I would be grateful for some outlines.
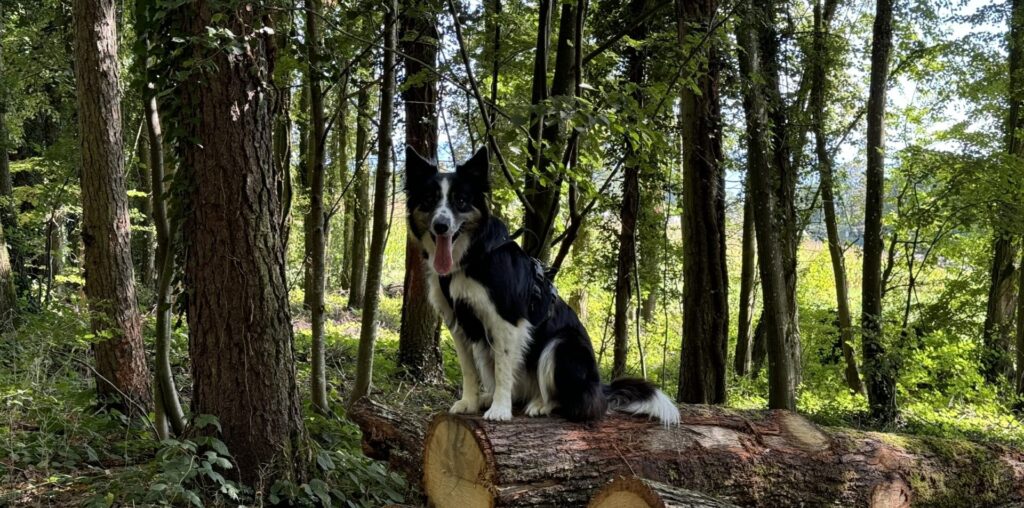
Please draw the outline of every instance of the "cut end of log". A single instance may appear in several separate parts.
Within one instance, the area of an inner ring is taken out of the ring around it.
[[[444,508],[494,507],[495,497],[492,488],[495,468],[493,458],[481,434],[482,430],[474,425],[472,420],[455,418],[443,413],[435,418],[427,434],[424,457],[424,489],[433,506]]]
[[[719,499],[707,495],[636,477],[618,477],[597,492],[588,504],[588,508],[735,508],[735,506]]]
[[[871,508],[909,508],[911,505],[911,499],[912,495],[910,486],[906,482],[899,478],[895,478],[891,480],[882,482],[875,486],[871,492],[870,505]]]
[[[596,494],[589,503],[588,508],[665,508],[666,506],[659,496],[642,481],[636,478],[623,477],[614,480]]]

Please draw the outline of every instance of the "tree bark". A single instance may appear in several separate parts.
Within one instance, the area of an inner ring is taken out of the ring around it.
[[[406,123],[405,131],[406,143],[425,157],[436,160],[438,131],[437,102],[437,78],[435,72],[438,48],[437,12],[432,1],[405,1],[400,16],[402,50],[407,84],[402,93],[404,102]],[[426,280],[426,267],[418,240],[411,235],[406,235],[405,271],[398,355],[398,363],[410,377],[421,382],[433,382],[442,379],[440,340],[440,320],[429,301]]]
[[[17,312],[17,297],[13,272],[8,251],[8,247],[4,233],[3,224],[0,220],[0,332],[5,332],[13,330],[16,324]]]
[[[185,271],[188,294],[189,353],[192,360],[194,415],[211,414],[219,419],[221,437],[232,453],[238,478],[250,485],[271,485],[277,478],[299,484],[306,478],[306,440],[294,364],[293,339],[285,270],[285,241],[282,235],[281,190],[285,176],[274,163],[271,136],[273,125],[273,90],[269,88],[274,62],[272,35],[256,30],[268,18],[262,9],[231,9],[214,2],[200,1],[182,5],[183,32],[202,37],[210,26],[226,28],[237,34],[250,33],[245,51],[234,53],[192,45],[190,58],[213,63],[182,85],[183,107],[193,121],[186,123],[185,139],[194,141],[183,148],[183,167],[192,171],[183,231],[187,234]]]
[[[551,158],[550,153],[561,153],[563,139],[560,115],[553,115],[553,119],[531,113],[533,140],[530,149],[530,161],[525,180],[525,195],[533,210],[525,209],[523,247],[526,252],[544,262],[549,260],[554,221],[559,212],[563,176],[557,165],[560,160]],[[583,16],[575,2],[562,2],[561,7],[555,64],[550,93],[550,98],[574,98],[577,78],[575,69],[576,51],[575,44],[578,16]],[[537,51],[533,79],[533,106],[537,106],[548,99],[546,83],[547,79],[546,69],[548,53],[548,43],[546,38],[541,44],[541,37],[549,34],[551,1],[541,0]]]
[[[349,278],[350,288],[348,307],[355,309],[363,307],[365,284],[366,240],[369,217],[369,177],[366,165],[369,154],[369,145],[370,92],[368,83],[361,83],[357,101],[356,162],[354,173],[355,196],[352,205],[352,233],[350,239],[350,248],[349,265],[351,269]]]
[[[306,46],[309,71],[310,115],[308,167],[310,208],[306,220],[306,250],[309,256],[309,280],[305,289],[306,303],[310,310],[312,339],[310,388],[313,407],[322,414],[329,413],[327,393],[324,333],[324,300],[326,264],[326,212],[324,202],[326,130],[324,99],[321,84],[322,71],[321,67],[322,41],[319,32],[319,17],[321,9],[321,0],[306,0]]]
[[[146,136],[149,144],[146,162],[148,169],[149,188],[151,192],[149,209],[151,214],[155,231],[154,267],[155,273],[155,355],[154,360],[156,386],[154,398],[160,431],[166,434],[169,427],[173,434],[180,436],[184,433],[186,420],[175,384],[170,360],[172,299],[171,286],[175,271],[176,237],[179,225],[176,220],[172,227],[168,212],[164,142],[154,72],[147,64],[143,64],[143,85],[141,91]],[[147,62],[151,53],[156,7],[154,0],[138,1],[135,7],[135,29],[139,42],[137,46],[137,56],[141,62]]]
[[[639,203],[639,167],[634,164],[624,168],[623,195],[620,213],[619,252],[615,282],[613,333],[614,340],[612,378],[618,378],[625,375],[629,340],[629,307],[632,294],[632,279],[631,275],[635,254],[635,233]]]
[[[152,225],[153,217],[152,204],[150,198],[151,188],[149,176],[147,169],[151,158],[150,154],[153,146],[149,136],[148,129],[143,129],[139,145],[138,163],[134,165],[132,173],[133,184],[136,190],[144,195],[131,199],[140,218],[137,224],[133,225],[136,232],[132,237],[134,265],[135,270],[138,276],[138,285],[143,288],[142,295],[144,300],[155,287],[156,278],[155,255],[153,247],[155,240],[154,235],[146,229]]]
[[[780,206],[773,181],[780,178],[774,171],[772,143],[768,137],[770,132],[765,88],[770,86],[761,76],[761,51],[757,43],[758,23],[766,23],[769,18],[763,9],[774,9],[773,5],[757,7],[748,3],[736,28],[736,35],[740,50],[740,68],[743,79],[749,175],[754,211],[754,218],[764,309],[759,327],[764,326],[769,367],[769,406],[774,409],[795,409],[796,371],[793,349],[799,346],[798,333],[787,290],[785,240],[788,231],[777,210]]]
[[[761,76],[765,83],[763,88],[771,134],[771,184],[775,202],[774,220],[779,232],[777,239],[781,244],[782,267],[786,289],[785,293],[790,331],[787,336],[787,352],[792,358],[790,362],[795,385],[800,385],[802,364],[798,312],[796,297],[797,255],[801,233],[796,210],[795,199],[797,178],[797,169],[792,163],[790,150],[791,144],[788,110],[782,96],[782,68],[781,39],[776,23],[776,14],[784,3],[774,1],[759,4],[758,21],[758,40]]]
[[[377,333],[377,316],[380,298],[380,288],[388,221],[392,157],[392,129],[395,89],[395,51],[397,47],[397,14],[398,6],[396,0],[389,0],[385,16],[379,124],[378,131],[378,151],[373,210],[373,229],[366,275],[365,302],[362,312],[360,339],[356,369],[356,378],[350,397],[352,402],[357,401],[369,394],[372,376],[373,354]]]
[[[722,155],[717,52],[713,46],[697,59],[707,67],[697,69],[695,78],[698,91],[683,86],[681,97],[683,160],[683,316],[682,341],[677,400],[681,402],[720,404],[726,400],[725,374],[728,337],[728,276],[726,263],[724,170],[721,166]],[[704,0],[700,2],[678,1],[678,37],[681,44],[693,37],[694,32],[703,33],[709,30],[717,8],[717,0]]]
[[[774,506],[974,506],[1024,502],[1024,453],[997,445],[820,427],[791,411],[740,411],[700,405],[683,405],[681,425],[669,427],[630,416],[612,415],[591,426],[570,423],[561,419],[516,417],[513,423],[489,422],[479,417],[437,414],[427,431],[424,446],[423,486],[430,503],[436,506],[579,506],[591,498],[607,479],[631,474],[672,487],[696,491],[739,505]]]
[[[753,363],[752,325],[755,302],[756,244],[755,240],[753,202],[751,196],[749,167],[745,190],[741,252],[741,272],[738,317],[738,330],[736,350],[734,360],[734,367],[737,375],[744,376],[752,373]]]
[[[612,377],[617,378],[626,375],[626,364],[628,353],[630,316],[629,309],[633,294],[634,270],[637,254],[637,226],[640,209],[640,199],[641,147],[635,146],[627,136],[624,140],[625,147],[623,193],[620,214],[619,244],[614,296],[615,300],[613,326],[614,348]],[[638,111],[637,116],[629,121],[640,122],[639,114],[645,102],[643,87],[646,81],[646,54],[637,48],[631,47],[624,51],[626,59],[626,77],[634,87],[633,97]],[[645,11],[646,0],[631,0],[628,12],[633,16]],[[640,42],[647,36],[648,28],[646,24],[636,25],[630,35]]]
[[[6,118],[8,95],[8,90],[0,90],[0,224],[3,228],[9,242],[6,247],[8,256],[8,263],[11,267],[11,273],[8,277],[14,282],[15,292],[17,292],[18,283],[15,279],[22,275],[21,255],[15,243],[9,240],[17,227],[17,214],[14,201],[13,190],[13,184],[10,171],[9,158],[10,141],[6,127]],[[2,41],[0,41],[0,77],[5,73]],[[3,17],[4,7],[0,6],[0,18]],[[0,281],[0,286],[6,287],[7,281]],[[10,311],[17,311],[13,306]]]
[[[737,506],[711,496],[690,490],[682,489],[663,483],[649,480],[634,476],[622,476],[613,480],[607,485],[601,488],[589,501],[588,508],[733,508]]]
[[[993,256],[990,272],[990,284],[983,333],[983,354],[982,373],[990,384],[1000,385],[1006,381],[1015,379],[1011,350],[1015,305],[1015,300],[1020,297],[1015,287],[1015,271],[1022,268],[1014,266],[1017,250],[1016,240],[1012,234],[997,225],[995,238],[993,242]],[[1024,76],[1019,76],[1024,68],[1024,1],[1015,0],[1011,4],[1008,64],[1009,68],[1009,108],[1005,136],[1007,153],[1012,156],[1024,157],[1024,146],[1018,134],[1024,126],[1024,117],[1021,113],[1021,104],[1024,99]],[[1024,365],[1018,362],[1017,369],[1024,370]]]
[[[848,387],[855,393],[864,393],[853,347],[854,340],[843,246],[839,237],[835,205],[833,174],[833,162],[826,143],[825,124],[827,115],[825,101],[828,88],[827,70],[832,63],[828,45],[829,25],[837,3],[831,0],[826,3],[823,13],[820,0],[814,5],[814,33],[812,61],[810,110],[813,126],[823,208],[830,255],[835,280],[841,347],[845,364],[844,375]]]
[[[118,61],[118,40],[114,0],[77,0],[73,3],[75,74],[77,89],[81,155],[82,239],[85,252],[85,293],[89,302],[92,331],[100,340],[92,345],[96,358],[97,390],[101,400],[117,399],[126,396],[145,407],[151,402],[149,376],[143,344],[141,319],[137,306],[131,254],[130,225],[124,168]],[[121,400],[121,405],[127,409],[136,406]]]
[[[892,43],[893,0],[877,0],[873,32],[871,66],[867,115],[867,154],[863,268],[862,283],[862,310],[861,323],[863,332],[862,341],[865,383],[872,417],[883,422],[891,422],[897,417],[896,392],[896,376],[894,358],[887,354],[883,335],[881,258],[884,246],[881,232],[884,207],[884,121],[886,101],[886,87]]]

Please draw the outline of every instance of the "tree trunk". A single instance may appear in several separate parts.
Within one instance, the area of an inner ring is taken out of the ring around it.
[[[138,284],[143,289],[142,294],[145,299],[154,288],[156,280],[156,272],[153,246],[155,242],[152,233],[147,229],[152,225],[153,215],[150,198],[151,188],[148,169],[148,165],[151,158],[150,153],[154,148],[149,136],[148,130],[144,129],[140,141],[138,162],[132,170],[133,184],[136,190],[145,195],[133,198],[134,206],[140,218],[139,223],[133,226],[137,233],[133,235],[132,239],[135,268],[138,276]]]
[[[635,146],[627,136],[625,140],[623,195],[620,211],[619,245],[614,297],[615,301],[613,326],[614,348],[612,377],[617,378],[626,375],[626,364],[628,353],[630,316],[628,312],[633,295],[634,269],[637,259],[637,226],[640,209],[640,197],[641,147]],[[638,48],[630,47],[624,51],[626,62],[626,77],[635,88],[633,95],[638,111],[642,109],[645,102],[645,95],[644,91],[647,55]],[[631,16],[640,14],[646,10],[646,0],[632,0],[628,11]],[[636,40],[641,41],[647,37],[648,28],[646,24],[641,23],[632,30],[630,36]],[[637,117],[627,120],[640,123],[641,119]]]
[[[749,167],[747,181],[745,185],[741,255],[741,273],[738,316],[738,331],[734,365],[737,375],[744,376],[752,372],[753,351],[752,342],[752,328],[753,313],[755,309],[755,297],[756,247],[754,227],[753,201],[751,197]]]
[[[408,83],[402,93],[405,107],[406,143],[425,157],[436,160],[438,131],[437,116],[437,78],[435,73],[439,36],[437,28],[437,14],[431,2],[419,1],[406,1],[400,15],[401,37],[406,79]],[[442,379],[440,341],[440,321],[429,301],[426,280],[426,266],[418,240],[411,235],[406,235],[405,271],[398,355],[398,363],[410,377],[421,382],[432,382]]]
[[[175,435],[180,435],[184,432],[185,418],[180,402],[170,363],[171,323],[171,315],[173,303],[171,295],[171,285],[174,275],[175,237],[178,228],[172,228],[168,216],[165,180],[165,166],[163,154],[163,139],[157,100],[155,95],[147,84],[145,95],[145,108],[147,129],[153,146],[160,149],[151,149],[149,162],[152,193],[152,207],[156,238],[155,261],[157,268],[155,362],[159,406]]]
[[[321,39],[318,20],[321,10],[321,0],[306,0],[306,46],[309,69],[310,115],[308,166],[310,207],[306,220],[306,250],[310,256],[308,284],[305,289],[306,303],[310,310],[312,339],[310,387],[312,406],[323,415],[329,412],[327,392],[324,335],[326,244],[326,213],[324,201],[326,127],[323,92],[321,86]]]
[[[17,226],[17,214],[14,202],[13,189],[9,163],[9,138],[6,127],[6,116],[8,96],[8,91],[4,88],[0,93],[0,223],[9,241]],[[8,277],[14,282],[16,293],[18,284],[16,280],[22,273],[20,253],[14,243],[10,242],[6,246],[8,257],[8,263],[11,267],[11,273]],[[5,73],[2,40],[0,40],[0,77]],[[6,288],[7,281],[0,280],[0,286]],[[0,18],[3,18],[4,7],[0,6]],[[13,306],[10,311],[17,311]]]
[[[591,498],[607,479],[631,474],[674,487],[697,491],[739,505],[770,506],[861,506],[882,507],[937,506],[974,506],[1024,502],[1024,453],[997,445],[820,427],[790,411],[741,411],[701,405],[683,406],[681,425],[669,427],[631,416],[613,415],[589,427],[559,419],[517,417],[513,423],[491,422],[478,417],[438,414],[430,424],[424,444],[423,487],[433,506],[579,506]]]
[[[531,157],[525,181],[525,195],[534,211],[525,210],[524,223],[523,248],[528,253],[544,262],[549,260],[554,221],[559,213],[562,181],[563,176],[557,168],[558,160],[554,160],[544,152],[560,153],[563,144],[562,125],[558,114],[547,117],[537,117],[532,113],[534,140],[541,140],[539,150],[531,143],[530,153]],[[550,98],[571,98],[575,96],[577,76],[575,70],[575,42],[578,17],[583,15],[575,2],[562,2],[561,7],[555,65],[550,92]],[[547,39],[541,45],[540,36],[549,33],[549,11],[551,4],[550,0],[541,0],[537,54],[534,71],[533,103],[535,107],[548,98],[546,90]]]
[[[720,112],[718,84],[718,60],[716,48],[711,47],[698,60],[708,66],[696,71],[696,90],[683,86],[681,97],[683,160],[683,316],[682,341],[677,400],[681,402],[720,404],[725,402],[726,394],[725,380],[728,337],[728,279],[725,244],[725,191],[723,179]],[[678,1],[678,36],[681,44],[695,37],[693,31],[702,34],[709,30],[717,8],[717,0],[704,0],[700,2]]]
[[[385,16],[379,124],[378,131],[378,151],[373,210],[373,226],[366,278],[365,295],[366,299],[362,312],[360,339],[356,369],[356,378],[351,394],[351,401],[357,401],[369,394],[372,376],[373,354],[378,329],[377,316],[381,292],[380,288],[388,223],[388,212],[392,167],[392,129],[395,88],[395,50],[397,46],[397,14],[398,6],[396,0],[389,0]]]
[[[355,195],[352,204],[352,233],[350,239],[350,253],[349,261],[351,270],[349,278],[350,290],[348,306],[354,309],[363,307],[365,284],[366,241],[369,216],[369,177],[366,165],[369,154],[369,146],[370,91],[368,83],[361,83],[357,101],[356,162],[354,170],[354,179]]]
[[[814,34],[812,62],[813,67],[810,112],[813,125],[822,199],[829,249],[835,281],[841,346],[845,364],[844,375],[848,387],[855,393],[864,393],[853,347],[854,340],[843,247],[839,236],[835,205],[832,159],[827,148],[825,131],[826,113],[825,97],[828,89],[827,70],[831,65],[831,56],[828,48],[829,24],[837,3],[831,0],[827,2],[823,14],[820,0],[814,5]]]
[[[882,329],[881,260],[883,251],[882,226],[882,215],[884,211],[884,121],[886,101],[886,87],[892,43],[893,0],[877,0],[873,34],[869,94],[867,113],[867,153],[863,272],[862,279],[862,341],[865,382],[872,417],[882,422],[891,422],[897,417],[895,359],[887,354]]]
[[[154,71],[144,64],[142,69],[143,75],[143,85],[141,91],[146,137],[149,143],[148,158],[145,162],[149,170],[148,176],[151,198],[149,207],[155,231],[154,265],[155,273],[155,379],[156,383],[154,399],[160,432],[168,434],[168,426],[176,436],[184,435],[186,421],[173,376],[170,357],[172,306],[171,287],[175,273],[176,242],[179,223],[169,217],[166,178],[167,174],[164,154],[164,141]],[[152,50],[152,38],[155,23],[156,7],[154,0],[137,1],[135,11],[135,30],[139,39],[136,56],[140,62],[147,62]]]
[[[1016,351],[1018,368],[1016,382],[1016,393],[1020,396],[1024,396],[1024,301],[1024,297],[1018,297],[1017,304],[1018,306],[1016,320],[1017,327],[1016,338]],[[1020,260],[1020,266],[1023,268],[1018,270],[1019,277],[1018,286],[1018,291],[1024,295],[1024,255]],[[1024,397],[1020,398],[1024,401]]]
[[[0,221],[0,332],[5,332],[13,330],[16,324],[17,312],[17,297],[13,272],[8,252],[8,248],[5,236],[2,221]]]
[[[797,174],[790,155],[790,134],[788,112],[782,93],[782,70],[781,40],[776,24],[776,14],[780,9],[781,2],[758,3],[760,9],[757,15],[759,56],[769,125],[771,134],[770,161],[772,174],[770,181],[775,202],[774,219],[778,232],[777,238],[781,246],[782,263],[788,314],[785,318],[790,330],[787,336],[787,354],[791,356],[790,362],[795,385],[800,385],[802,364],[796,289],[797,250],[801,234],[796,211],[795,201]]]
[[[184,33],[202,37],[209,26],[226,28],[237,34],[251,33],[246,51],[234,54],[193,44],[191,58],[210,61],[202,76],[193,76],[182,85],[183,109],[191,113],[184,139],[195,141],[184,148],[183,168],[189,168],[192,182],[183,231],[187,234],[185,271],[188,294],[189,353],[192,360],[194,415],[209,414],[218,417],[222,439],[232,452],[238,477],[249,485],[270,485],[277,479],[300,483],[305,479],[307,447],[294,364],[293,339],[285,270],[285,242],[282,233],[281,191],[284,177],[272,159],[273,91],[268,86],[274,63],[271,35],[253,29],[268,19],[262,9],[242,10],[201,1],[183,5]]]
[[[341,285],[345,247],[344,198],[347,193],[349,153],[348,137],[349,133],[348,121],[350,84],[351,73],[347,69],[342,75],[337,85],[336,116],[331,134],[332,138],[331,148],[333,152],[330,158],[333,168],[329,173],[337,180],[330,188],[330,192],[335,196],[335,206],[328,211],[326,227],[330,234],[327,239],[328,251],[331,255],[328,262],[329,268],[326,279],[327,291],[337,290]],[[341,217],[341,235],[337,229],[337,217]]]
[[[993,257],[990,273],[990,285],[983,334],[983,374],[989,383],[1001,385],[1005,380],[1015,380],[1011,349],[1015,301],[1019,296],[1014,287],[1015,270],[1024,268],[1014,266],[1017,250],[1013,234],[997,226],[993,249]],[[1009,46],[1009,113],[1005,129],[1006,149],[1011,156],[1024,157],[1024,145],[1019,136],[1020,129],[1024,128],[1024,119],[1020,111],[1024,95],[1024,76],[1019,75],[1024,69],[1024,2],[1016,0],[1011,3]],[[1024,370],[1024,364],[1018,363],[1017,370]]]
[[[769,406],[774,409],[795,409],[796,380],[793,349],[799,346],[798,336],[786,284],[786,262],[784,236],[788,234],[785,224],[777,219],[778,198],[773,181],[779,179],[773,170],[772,143],[768,137],[770,133],[765,89],[770,85],[761,78],[761,55],[756,39],[758,23],[766,22],[765,9],[773,9],[774,5],[760,6],[748,5],[735,31],[740,50],[740,71],[743,79],[749,173],[763,300],[762,318],[759,327],[764,326],[769,366]]]
[[[695,491],[677,488],[667,484],[653,481],[634,476],[622,476],[615,479],[597,491],[588,504],[588,508],[733,508],[737,506],[721,500]]]
[[[615,298],[613,328],[614,341],[612,379],[625,376],[629,339],[629,306],[632,294],[632,270],[635,254],[635,233],[639,203],[639,166],[631,165],[624,169],[623,194],[620,216],[619,251],[615,284]]]
[[[115,399],[125,396],[146,407],[152,398],[142,338],[142,322],[137,306],[130,245],[130,225],[124,168],[118,61],[118,40],[114,0],[75,0],[73,4],[75,43],[75,68],[82,161],[81,173],[82,223],[81,235],[85,252],[85,290],[91,313],[91,327],[96,336],[104,338],[92,346],[96,357],[97,387],[100,400]],[[122,407],[131,408],[135,406],[121,400]]]
[[[274,116],[274,123],[272,135],[273,159],[277,173],[285,176],[280,184],[282,233],[286,246],[290,235],[291,219],[291,206],[293,194],[293,189],[290,176],[292,153],[292,129],[291,108],[292,98],[291,89],[294,78],[294,72],[290,67],[284,69],[275,79],[277,106]],[[277,35],[277,43],[279,47],[286,47],[293,32],[292,26],[279,28]],[[281,18],[291,23],[291,18],[290,14]]]

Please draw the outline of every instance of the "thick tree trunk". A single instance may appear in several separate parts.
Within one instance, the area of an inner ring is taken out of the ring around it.
[[[863,272],[862,279],[862,310],[861,323],[863,332],[862,341],[865,382],[872,417],[884,422],[891,422],[897,417],[896,392],[896,376],[894,359],[886,352],[882,328],[882,288],[881,266],[883,247],[882,230],[882,217],[884,210],[884,121],[886,101],[886,87],[892,43],[893,0],[877,0],[873,31],[871,67],[867,116],[867,153]]]
[[[517,417],[512,423],[491,422],[475,417],[440,414],[434,418],[425,436],[423,487],[431,503],[437,506],[576,506],[587,502],[611,477],[634,475],[673,487],[697,491],[739,505],[774,506],[970,506],[1024,503],[1024,453],[997,445],[820,427],[789,411],[738,411],[711,406],[683,405],[681,425],[669,427],[631,416],[613,415],[590,427],[558,419]]]
[[[774,170],[765,88],[769,85],[761,78],[761,57],[756,36],[758,23],[765,22],[764,9],[773,9],[772,5],[757,7],[747,6],[735,31],[740,48],[740,68],[743,79],[749,173],[763,300],[763,313],[759,328],[763,326],[769,365],[769,406],[774,409],[795,409],[796,367],[792,350],[800,346],[786,283],[786,242],[784,237],[789,232],[776,209],[780,206],[773,181],[779,179]]]
[[[752,372],[753,354],[752,340],[753,326],[753,313],[755,309],[755,274],[757,270],[756,259],[756,247],[754,227],[753,201],[751,197],[749,168],[745,190],[741,252],[741,272],[738,317],[738,330],[736,350],[734,360],[734,367],[737,375],[744,376]]]
[[[238,477],[249,485],[271,485],[276,478],[301,483],[305,478],[305,436],[294,364],[293,340],[285,270],[285,242],[282,233],[281,189],[285,176],[274,163],[271,143],[273,92],[267,87],[274,64],[271,36],[259,31],[248,39],[247,51],[234,54],[193,45],[191,58],[211,61],[203,76],[193,76],[182,87],[183,108],[191,114],[184,138],[196,142],[185,147],[183,168],[190,168],[192,182],[183,231],[187,234],[185,271],[188,294],[189,353],[192,360],[194,415],[209,414],[219,418],[222,439],[232,452]],[[199,37],[205,34],[208,26],[222,26],[237,34],[250,33],[268,19],[260,9],[234,10],[213,2],[200,1],[183,5],[184,32]]]
[[[728,278],[725,247],[724,170],[721,166],[722,155],[717,52],[712,46],[698,61],[706,62],[707,67],[696,71],[696,87],[699,93],[689,87],[682,87],[681,104],[683,156],[683,317],[682,342],[677,400],[681,402],[721,404],[725,402],[726,394],[725,380],[728,337]],[[693,38],[695,31],[702,34],[709,30],[717,8],[717,0],[704,0],[700,2],[678,1],[678,35],[680,43]]]
[[[373,210],[373,228],[366,276],[365,301],[362,312],[360,339],[357,361],[355,382],[350,396],[352,402],[357,401],[369,394],[372,376],[373,356],[378,327],[377,318],[381,292],[380,288],[388,223],[388,207],[390,203],[392,164],[392,129],[395,88],[395,50],[397,46],[397,14],[398,6],[396,0],[388,0],[385,17],[378,139],[378,151]]]
[[[598,491],[590,500],[587,508],[736,508],[734,505],[708,495],[633,476],[622,476],[615,479]]]
[[[305,301],[311,312],[311,332],[312,336],[310,388],[312,405],[319,412],[326,415],[329,411],[327,393],[324,335],[324,301],[326,262],[326,212],[324,202],[326,130],[324,99],[321,84],[321,64],[322,42],[319,32],[320,0],[306,0],[306,46],[309,69],[310,115],[308,166],[310,207],[306,219],[305,244],[308,255],[309,278],[305,291]]]
[[[1020,297],[1015,285],[1015,271],[1024,268],[1014,266],[1017,250],[1014,236],[999,226],[993,244],[993,257],[990,272],[990,284],[983,333],[983,375],[990,384],[1001,384],[1006,380],[1015,380],[1011,350],[1015,305],[1015,300]],[[1024,76],[1019,76],[1024,69],[1024,2],[1016,0],[1011,3],[1009,46],[1009,112],[1005,129],[1006,148],[1009,155],[1020,157],[1024,156],[1024,145],[1019,136],[1020,129],[1024,129],[1024,117],[1021,113],[1021,106],[1024,99]],[[1024,371],[1024,365],[1018,362],[1017,371]]]
[[[126,396],[147,407],[151,399],[149,376],[143,344],[141,319],[137,306],[131,254],[129,210],[125,184],[118,62],[118,40],[114,0],[77,0],[73,3],[75,43],[75,68],[82,161],[81,173],[82,237],[85,253],[85,293],[89,302],[92,330],[99,337],[108,337],[94,344],[93,348],[96,358],[97,386],[100,399],[116,399]],[[123,404],[127,409],[135,405]]]
[[[853,347],[854,341],[851,312],[849,303],[847,277],[843,250],[839,236],[835,205],[832,158],[827,148],[825,131],[826,113],[825,99],[828,88],[827,73],[831,60],[828,48],[829,22],[837,2],[831,1],[826,5],[824,14],[819,0],[814,7],[815,26],[812,61],[813,71],[811,75],[812,83],[810,111],[813,126],[823,208],[836,291],[841,347],[845,364],[844,375],[848,387],[855,393],[864,393]]]
[[[369,154],[369,119],[371,114],[369,85],[361,82],[357,101],[356,164],[354,170],[354,198],[352,202],[352,232],[349,239],[350,245],[349,265],[351,269],[349,279],[350,289],[348,307],[355,309],[363,307],[365,284],[366,240],[369,218],[369,178],[366,164]]]
[[[436,65],[439,36],[437,28],[437,14],[431,1],[404,2],[400,17],[401,37],[406,79],[409,83],[403,90],[406,125],[406,143],[423,156],[432,159],[437,159],[438,118],[437,113],[437,78],[433,69]],[[409,376],[421,382],[433,382],[441,379],[440,321],[427,297],[426,269],[418,239],[406,235],[405,271],[398,356],[398,362]]]

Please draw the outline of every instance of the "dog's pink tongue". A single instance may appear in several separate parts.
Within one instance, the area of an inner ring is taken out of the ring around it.
[[[452,254],[451,250],[452,246],[452,239],[451,235],[438,235],[436,238],[436,246],[434,260],[434,270],[440,275],[446,275],[450,273],[453,265]]]

